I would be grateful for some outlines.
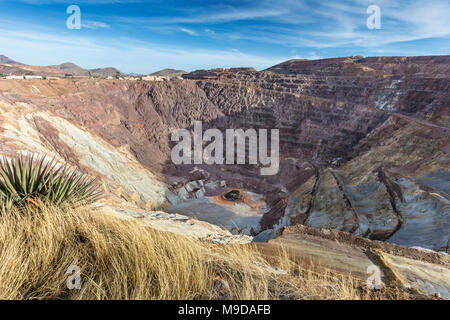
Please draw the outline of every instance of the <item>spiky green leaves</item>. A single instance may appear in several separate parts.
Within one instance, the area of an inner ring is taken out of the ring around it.
[[[52,160],[47,161],[45,156],[35,159],[34,156],[21,156],[16,159],[10,160],[4,158],[0,160],[0,208],[8,209],[14,206],[20,206],[27,202],[42,201],[51,203],[56,205],[71,204],[87,204],[92,203],[101,198],[102,193],[95,182],[95,179],[91,179],[66,165],[59,165]]]

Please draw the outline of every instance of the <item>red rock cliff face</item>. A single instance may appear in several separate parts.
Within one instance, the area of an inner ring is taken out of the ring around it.
[[[335,228],[378,239],[389,239],[400,230],[417,222],[429,223],[412,216],[414,203],[422,209],[436,207],[431,218],[443,230],[437,238],[424,235],[417,241],[429,247],[440,246],[449,223],[443,203],[448,200],[448,186],[441,180],[442,172],[448,172],[449,78],[450,56],[436,57],[391,57],[369,58],[352,57],[309,61],[289,61],[261,72],[250,69],[229,69],[201,70],[184,75],[185,80],[165,82],[99,81],[94,80],[29,82],[13,83],[0,82],[0,102],[17,107],[22,103],[33,105],[33,110],[44,111],[68,121],[100,138],[117,150],[124,150],[171,188],[195,180],[226,180],[228,186],[245,189],[264,194],[271,209],[261,220],[262,229],[293,222],[324,228]],[[263,177],[259,175],[259,167],[251,165],[197,165],[194,173],[194,165],[174,166],[170,160],[170,133],[177,128],[191,128],[195,120],[202,120],[205,128],[280,129],[280,172],[274,176]],[[41,142],[51,146],[63,157],[77,165],[76,153],[71,153],[70,146],[62,146],[58,139],[50,139],[52,127],[43,125],[45,118],[34,120],[32,125],[45,136]],[[414,190],[424,192],[422,199],[413,198]],[[3,144],[3,154],[17,148]],[[398,241],[408,242],[403,236]]]

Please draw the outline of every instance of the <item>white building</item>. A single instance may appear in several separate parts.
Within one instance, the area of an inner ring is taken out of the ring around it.
[[[9,75],[5,77],[7,78],[5,79],[16,79],[16,80],[20,79],[24,79],[24,78],[23,74],[22,76],[13,75]]]
[[[148,76],[144,76],[143,75],[142,80],[147,81],[163,81],[162,77],[150,75],[146,75]]]
[[[24,78],[28,80],[34,80],[32,79],[42,80],[43,78],[42,76],[34,75],[25,75]]]

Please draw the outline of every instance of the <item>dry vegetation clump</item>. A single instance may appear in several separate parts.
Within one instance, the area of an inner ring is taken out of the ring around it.
[[[98,200],[102,197],[102,192],[96,183],[95,179],[92,179],[65,164],[61,165],[52,160],[47,160],[45,156],[38,158],[31,156],[22,156],[12,159],[4,158],[0,160],[0,213],[13,207],[21,207],[28,203],[32,203],[36,204],[36,201],[41,201],[59,206],[71,205],[90,204]]]
[[[80,207],[76,209],[61,208],[40,203],[38,207],[29,205],[24,208],[12,208],[7,213],[0,216],[0,299],[223,299],[355,299],[364,298],[352,278],[303,270],[289,260],[285,253],[280,252],[271,267],[253,245],[215,245],[169,233],[160,232],[149,227],[136,220],[122,219],[115,216],[96,212],[90,207]],[[68,289],[66,282],[69,276],[66,272],[71,264],[81,268],[81,289]]]

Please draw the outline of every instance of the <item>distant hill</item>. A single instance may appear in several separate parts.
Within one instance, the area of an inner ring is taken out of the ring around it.
[[[112,67],[108,67],[106,68],[102,68],[90,69],[91,75],[97,75],[102,77],[106,77],[110,76],[113,77],[117,75],[118,73],[121,77],[122,76],[126,75],[124,74],[117,69]]]
[[[80,76],[89,76],[90,74],[89,70],[85,69],[82,68],[75,64],[68,62],[64,63],[59,65],[49,66],[56,69],[62,72],[63,73],[72,73],[73,75]]]
[[[24,64],[15,61],[11,59],[10,58],[3,55],[0,55],[0,64],[4,64],[17,65],[22,65]]]
[[[183,70],[169,69],[164,69],[159,71],[158,71],[151,74],[151,75],[165,77],[171,77],[169,78],[180,76],[184,74],[187,74],[187,72]]]
[[[362,56],[351,56],[347,57],[330,58],[312,60],[306,59],[292,59],[281,63],[264,70],[265,71],[283,74],[315,74],[319,73],[323,74],[328,72],[332,70],[336,71],[338,69],[333,69],[333,65],[334,67],[338,66],[342,68],[344,67],[348,67],[348,63],[357,62],[363,58]],[[358,66],[352,63],[352,67],[356,68]]]
[[[297,64],[304,62],[311,61],[307,59],[291,59],[278,64],[268,68],[262,71],[268,71],[278,73],[287,73],[292,67],[292,65]]]
[[[125,75],[115,68],[111,67],[104,68],[86,69],[82,68],[75,64],[70,62],[67,62],[59,65],[51,66],[51,67],[59,70],[64,73],[71,73],[76,76],[95,76],[106,77],[110,76],[113,77],[118,74],[122,76]]]

